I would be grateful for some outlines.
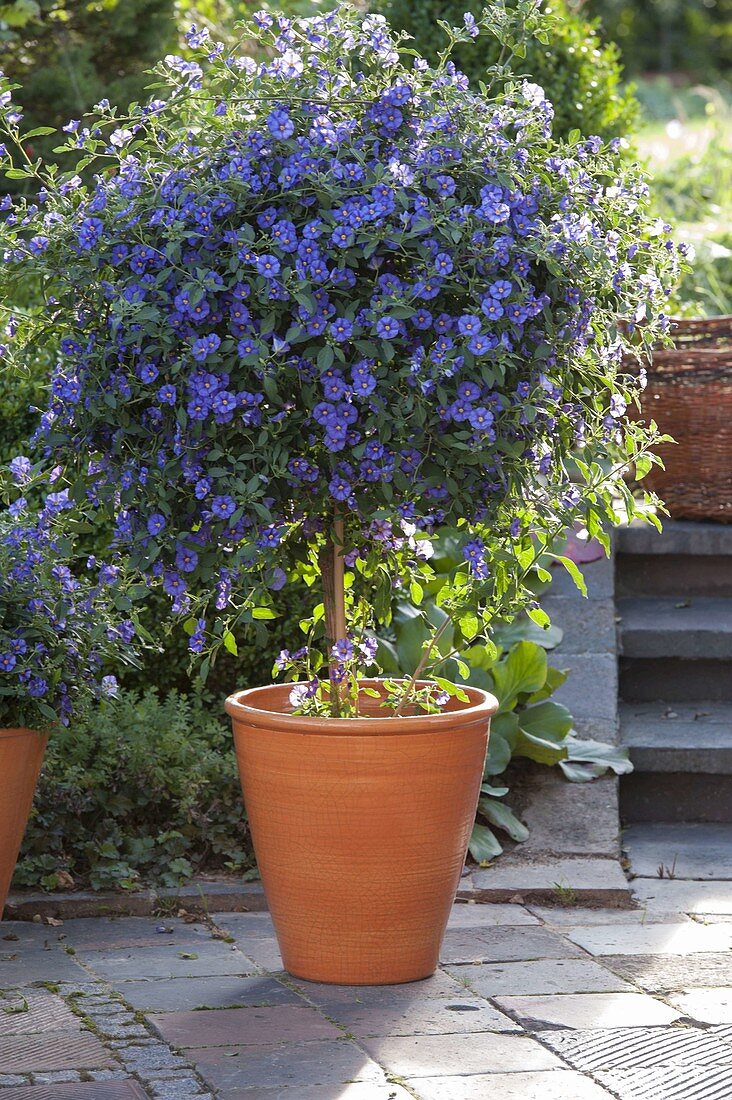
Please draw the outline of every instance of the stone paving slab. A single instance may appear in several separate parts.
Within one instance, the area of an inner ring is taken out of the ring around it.
[[[463,929],[474,929],[501,926],[541,925],[541,921],[523,906],[517,904],[493,903],[488,905],[469,902],[456,904],[453,908],[447,926],[448,930]]]
[[[38,982],[47,981],[56,982],[65,981],[86,980],[89,976],[72,957],[60,948],[46,950],[34,948],[27,950],[19,948],[12,951],[0,950],[0,989],[18,988]]]
[[[515,962],[454,966],[447,968],[450,974],[483,997],[494,997],[522,995],[559,994],[632,991],[633,987],[626,981],[590,959],[543,959],[526,962]]]
[[[176,1012],[149,1016],[150,1020],[165,1041],[175,1047],[188,1048],[241,1045],[254,1046],[340,1038],[342,1032],[315,1009],[304,1005],[280,1005],[251,1007],[192,1012]]]
[[[696,1020],[711,1024],[732,1024],[732,988],[701,988],[684,994],[672,996],[668,998],[683,1014]]]
[[[533,1032],[549,1027],[556,1027],[576,1029],[599,1028],[607,1029],[637,1026],[649,1027],[672,1024],[682,1013],[645,994],[635,993],[580,993],[529,997],[523,996],[496,997],[496,1003],[507,1012],[512,1013],[526,1029]]]
[[[462,985],[443,970],[438,970],[432,977],[416,982],[382,986],[345,986],[310,982],[299,979],[291,979],[293,987],[301,991],[307,1000],[319,1005],[340,1003],[357,1005],[415,1003],[436,998],[448,997],[458,1002],[466,992]]]
[[[490,1033],[477,1033],[466,1035],[440,1035],[376,1038],[363,1040],[363,1046],[372,1057],[389,1071],[407,1079],[423,1077],[486,1074],[497,1071],[542,1070],[559,1067],[562,1063],[543,1046],[527,1036]]]
[[[301,998],[285,985],[269,977],[244,977],[211,976],[203,978],[183,978],[127,981],[118,985],[119,993],[136,1009],[155,1012],[171,1012],[200,1009],[218,1009],[275,1004],[301,1004]]]
[[[415,1078],[408,1080],[408,1084],[418,1090],[421,1100],[610,1100],[611,1094],[587,1078],[573,1071],[559,1069],[542,1072],[493,1073],[489,1075],[477,1075],[454,1077]]]
[[[560,770],[543,768],[540,774],[532,775],[532,794],[521,816],[531,833],[519,850],[522,859],[546,857],[554,859],[564,856],[595,856],[615,858],[619,855],[619,827],[617,779],[613,774],[588,783],[569,785]]]
[[[88,967],[101,977],[113,981],[150,978],[199,977],[216,975],[243,976],[251,975],[257,972],[257,967],[252,961],[231,945],[222,942],[201,940],[175,945],[122,950],[113,952],[83,949],[78,953]]]
[[[732,925],[702,925],[695,922],[685,922],[664,925],[624,926],[597,926],[569,929],[566,933],[569,939],[595,956],[612,955],[645,955],[656,954],[683,955],[708,952],[723,952],[732,948]]]
[[[470,887],[479,898],[483,891],[491,895],[484,900],[508,900],[520,891],[526,902],[556,902],[559,898],[558,887],[571,891],[587,905],[598,904],[627,906],[631,904],[629,885],[617,860],[601,858],[593,859],[536,859],[531,862],[513,862],[510,854],[490,869],[473,872],[470,878]]]
[[[732,986],[732,955],[728,952],[710,953],[686,956],[648,955],[602,956],[603,965],[622,977],[641,986],[649,992],[677,991],[699,987]]]
[[[670,880],[715,880],[721,885],[722,880],[732,879],[732,824],[668,823],[640,823],[628,827],[625,832],[623,845],[630,857],[635,875],[646,878],[657,878],[660,865],[671,870]],[[732,895],[732,883],[728,889]]]
[[[609,925],[616,924],[644,926],[648,924],[685,922],[690,918],[672,907],[668,911],[645,908],[631,909],[589,908],[574,906],[540,906],[531,904],[528,908],[547,927],[564,932],[569,928],[596,925]]]
[[[581,956],[582,952],[564,938],[543,928],[513,928],[509,926],[488,929],[447,931],[441,952],[441,962],[445,964],[506,961]]]
[[[391,1083],[387,1084],[363,1083],[356,1082],[347,1084],[325,1085],[289,1087],[228,1089],[220,1093],[221,1100],[414,1100],[413,1094],[408,1092],[400,1085]]]
[[[261,1049],[236,1046],[192,1050],[187,1052],[204,1078],[216,1089],[226,1090],[258,1087],[279,1088],[296,1086],[295,1092],[306,1086],[334,1086],[359,1081],[382,1085],[387,1082],[383,1069],[358,1046],[348,1039],[305,1043],[294,1043],[266,1047]]]
[[[95,949],[105,951],[138,947],[160,947],[173,944],[185,947],[202,939],[210,941],[212,937],[211,929],[206,924],[188,923],[176,918],[98,917],[65,920],[62,925],[54,930],[58,938],[73,943],[77,949]]]
[[[715,914],[732,916],[732,885],[728,882],[691,881],[660,879],[656,878],[636,878],[632,883],[632,889],[639,903],[651,914],[658,912],[666,914],[675,910],[686,913]]]
[[[521,1027],[508,1017],[479,998],[464,994],[457,1002],[447,998],[435,998],[410,1004],[349,1005],[327,1003],[321,1006],[323,1013],[358,1039],[376,1037],[485,1032],[521,1032]]]

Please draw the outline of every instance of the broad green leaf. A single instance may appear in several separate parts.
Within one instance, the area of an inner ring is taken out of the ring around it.
[[[488,862],[501,854],[503,849],[491,829],[484,825],[474,824],[469,844],[469,851],[472,857],[479,863]]]
[[[563,745],[558,745],[552,741],[535,736],[520,729],[514,755],[522,756],[544,765],[551,766],[556,764],[567,757],[567,748]]]
[[[228,652],[235,656],[238,656],[238,649],[235,637],[232,632],[226,629],[223,635],[223,642],[224,646]]]
[[[480,792],[490,797],[499,798],[508,793],[509,789],[507,786],[494,786],[488,783],[481,784]]]
[[[376,655],[376,662],[384,673],[388,675],[398,676],[403,674],[404,670],[400,667],[399,656],[396,648],[390,641],[383,639],[379,639]]]
[[[514,840],[518,842],[523,842],[529,837],[529,830],[515,815],[508,806],[494,798],[488,797],[481,797],[478,804],[479,812],[493,825],[503,830]]]
[[[549,665],[547,672],[547,678],[543,688],[528,698],[527,704],[539,703],[548,698],[567,680],[569,673]]]
[[[277,618],[276,614],[272,609],[264,607],[254,607],[251,613],[254,620],[269,620]]]
[[[554,700],[547,700],[528,707],[519,714],[519,724],[525,732],[548,741],[557,743],[565,739],[572,727],[572,716],[566,707]]]
[[[541,627],[525,616],[521,616],[509,623],[500,623],[495,626],[492,633],[493,640],[500,646],[507,649],[520,641],[529,641],[539,645],[546,650],[550,650],[559,645],[563,637],[563,631],[559,626],[551,625],[546,628]]]
[[[572,736],[568,741],[568,760],[575,762],[581,762],[601,765],[605,771],[609,767],[618,775],[627,774],[633,771],[633,766],[629,758],[627,750],[621,747],[607,743],[590,740],[583,740]]]
[[[495,689],[502,710],[509,710],[513,708],[518,694],[535,692],[541,688],[546,680],[547,662],[546,654],[543,648],[531,642],[522,641],[513,647],[505,660],[498,663],[492,670],[495,683]]]
[[[606,772],[607,768],[602,765],[561,760],[559,766],[567,779],[571,782],[579,783],[592,781],[598,778]]]

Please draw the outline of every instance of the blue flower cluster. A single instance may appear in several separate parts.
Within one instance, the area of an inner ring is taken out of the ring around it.
[[[44,509],[33,514],[21,498],[0,521],[0,726],[46,728],[57,723],[66,725],[94,700],[116,693],[116,678],[104,671],[111,661],[135,661],[137,628],[130,617],[115,608],[123,594],[121,567],[90,560],[80,576],[63,531],[65,515],[73,506],[65,490],[48,496]],[[29,473],[28,459],[18,458],[12,463],[17,480],[25,480]]]
[[[404,531],[458,523],[510,537],[577,505],[566,456],[589,441],[611,444],[620,432],[616,387],[630,400],[634,384],[619,373],[624,346],[616,321],[645,319],[652,339],[676,257],[665,226],[649,237],[644,184],[631,172],[617,179],[617,158],[594,139],[562,147],[551,140],[552,108],[537,86],[520,82],[508,98],[490,99],[473,90],[449,61],[434,71],[419,59],[405,66],[384,19],[341,10],[298,21],[258,13],[252,32],[270,53],[267,61],[227,54],[195,28],[188,40],[196,59],[169,58],[158,68],[171,94],[140,109],[125,123],[103,112],[96,130],[71,134],[70,145],[114,159],[116,170],[99,173],[89,187],[75,177],[46,185],[38,206],[7,212],[5,264],[43,274],[53,296],[54,332],[60,334],[58,364],[35,444],[85,486],[91,505],[113,510],[117,543],[137,567],[160,582],[179,613],[208,602],[221,612],[245,590],[279,587],[294,564],[305,560],[336,512],[347,516],[351,566],[365,563],[374,547],[413,561],[421,544]],[[487,577],[485,545],[475,537],[464,552],[476,580]],[[202,649],[205,611],[192,622],[192,649]]]

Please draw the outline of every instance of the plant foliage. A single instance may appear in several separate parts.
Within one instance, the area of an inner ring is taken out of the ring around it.
[[[537,85],[501,74],[496,90],[474,91],[450,60],[450,50],[485,30],[520,45],[513,23],[542,35],[539,5],[522,0],[511,13],[496,4],[479,26],[468,16],[434,67],[401,51],[383,19],[346,9],[298,22],[260,12],[244,35],[270,52],[264,63],[214,44],[194,29],[187,40],[196,60],[168,57],[157,69],[159,97],[122,118],[110,107],[72,127],[64,149],[80,151],[76,174],[34,162],[10,81],[0,83],[7,177],[41,185],[39,201],[5,199],[0,293],[40,280],[47,308],[13,318],[5,359],[19,371],[30,348],[51,349],[58,363],[34,445],[53,461],[68,492],[114,518],[116,543],[137,570],[168,594],[206,668],[221,647],[235,654],[240,630],[273,618],[272,593],[294,577],[313,585],[330,553],[344,556],[348,638],[334,632],[323,602],[314,609],[311,638],[328,643],[311,664],[318,693],[320,666],[331,657],[331,679],[343,678],[337,642],[363,649],[369,626],[390,621],[393,586],[401,586],[417,605],[430,578],[430,539],[437,524],[452,523],[460,530],[461,559],[435,597],[465,644],[526,605],[537,622],[546,621],[525,581],[537,556],[577,518],[600,539],[604,522],[617,523],[615,496],[636,512],[622,475],[629,464],[644,465],[659,434],[625,415],[643,384],[623,368],[623,354],[650,347],[666,330],[664,303],[679,262],[667,227],[650,217],[645,180],[597,137],[557,143],[550,136],[552,108]],[[340,695],[325,691],[324,704],[340,714]],[[95,168],[89,185],[78,173]]]

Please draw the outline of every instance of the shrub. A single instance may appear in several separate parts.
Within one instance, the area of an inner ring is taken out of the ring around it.
[[[51,889],[72,879],[78,887],[133,889],[148,883],[172,887],[188,881],[201,866],[208,871],[242,871],[252,863],[230,731],[222,716],[212,715],[207,702],[195,690],[187,697],[174,690],[160,697],[151,688],[144,692],[120,691],[119,697],[103,704],[92,722],[61,732],[50,743],[14,881],[15,886],[41,886]]]
[[[525,57],[513,57],[512,68],[539,84],[555,108],[553,130],[556,136],[565,137],[575,128],[585,135],[598,135],[604,139],[631,135],[638,126],[638,106],[632,90],[622,85],[622,68],[617,45],[602,40],[598,20],[591,20],[563,0],[554,0],[544,6],[553,16],[546,41],[528,37]],[[466,10],[477,16],[485,5],[469,0],[378,0],[371,8],[383,13],[395,29],[406,31],[414,38],[414,48],[433,62],[445,45],[445,36],[436,24],[439,19],[451,24],[461,23]],[[507,56],[502,44],[494,37],[483,35],[471,43],[463,44],[455,51],[454,60],[474,84],[487,78],[487,70]]]
[[[472,91],[452,63],[405,65],[383,20],[342,9],[302,24],[260,15],[250,35],[274,52],[265,64],[229,56],[196,31],[188,38],[198,60],[167,59],[157,70],[167,94],[122,119],[109,110],[68,139],[87,165],[106,166],[88,185],[27,162],[11,84],[1,86],[5,130],[18,158],[9,175],[39,181],[46,191],[41,209],[10,203],[3,233],[7,248],[3,281],[39,277],[54,301],[50,317],[23,318],[8,353],[20,360],[30,340],[61,352],[38,442],[78,492],[115,517],[115,536],[135,568],[162,586],[187,622],[193,652],[235,651],[238,628],[273,618],[272,593],[294,577],[313,580],[345,556],[349,572],[342,625],[328,585],[313,621],[326,645],[315,651],[316,673],[331,652],[352,655],[345,619],[363,649],[363,629],[390,617],[392,588],[401,583],[419,603],[432,531],[440,522],[460,521],[463,558],[439,597],[458,622],[463,643],[483,634],[497,613],[509,615],[527,605],[544,622],[525,581],[531,560],[577,518],[600,538],[603,522],[618,522],[614,495],[624,490],[621,467],[602,467],[611,446],[623,444],[627,463],[645,463],[657,436],[625,415],[640,386],[622,367],[623,352],[650,345],[665,331],[664,302],[678,262],[666,229],[649,217],[646,182],[597,138],[557,146],[548,134],[552,110],[537,85],[520,81],[491,96]],[[479,29],[469,20],[452,42],[464,43]],[[521,0],[520,17],[536,20],[536,4]]]

